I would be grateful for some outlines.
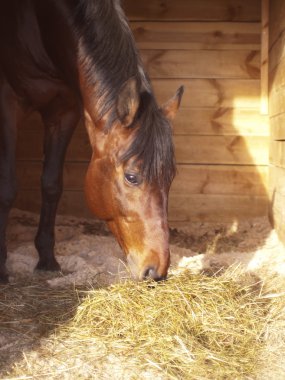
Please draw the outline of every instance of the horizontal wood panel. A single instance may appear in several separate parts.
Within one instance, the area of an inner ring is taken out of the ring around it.
[[[35,131],[26,131],[22,130],[19,134],[18,144],[17,149],[17,160],[42,160],[43,156],[42,143],[43,137],[43,133],[41,130]],[[92,151],[87,134],[78,132],[71,140],[67,153],[67,160],[83,162],[81,161],[89,161],[91,157],[91,153]]]
[[[270,118],[270,124],[271,136],[272,140],[284,140],[285,142],[285,112],[283,113],[282,113]]]
[[[182,79],[153,79],[152,82],[154,90],[160,104],[166,102],[176,91],[181,85],[184,85],[185,89],[182,100],[181,107],[193,108],[200,107],[223,107],[246,108],[252,108],[259,109],[260,105],[260,79],[218,79],[214,78],[204,79]]]
[[[141,49],[216,49],[243,49],[258,50],[260,47],[260,23],[234,23],[230,22],[226,23],[209,22],[205,23],[189,22],[131,22],[131,28],[135,37],[137,45]]]
[[[174,139],[176,151],[177,162],[182,163],[226,164],[251,165],[251,164],[262,165],[266,165],[268,161],[267,155],[268,147],[267,137],[261,136],[248,136],[244,137],[238,136],[186,136],[176,135]],[[42,159],[42,151],[40,142],[42,138],[39,133],[34,133],[27,131],[22,141],[18,144],[17,157],[20,160],[38,160]],[[67,160],[73,161],[84,162],[89,161],[91,154],[91,149],[89,143],[88,138],[85,134],[81,136],[79,135],[73,137],[67,153]]]
[[[267,167],[244,166],[202,165],[178,165],[177,169],[178,173],[171,187],[171,193],[174,197],[177,194],[201,194],[224,195],[267,195],[267,191],[268,171]]]
[[[189,51],[183,50],[142,50],[142,57],[145,67],[151,78],[221,78],[258,79],[260,76],[260,52],[253,50],[193,50]]]
[[[259,113],[260,101],[260,83],[259,79],[255,80],[231,79],[154,79],[152,82],[154,90],[160,104],[164,103],[172,97],[180,86],[184,84],[185,90],[182,100],[181,108],[195,108],[210,107],[214,108],[213,112],[217,112],[218,118],[235,108],[235,113],[244,112],[240,109],[253,109],[253,112]],[[22,128],[26,130],[35,130],[42,129],[42,124],[40,116],[36,113],[32,113],[26,120]],[[257,120],[260,115],[256,115]],[[223,109],[228,107],[229,110]]]
[[[177,163],[221,164],[257,165],[267,165],[268,161],[267,153],[268,151],[268,139],[265,137],[255,137],[249,136],[245,137],[237,136],[174,136],[176,151]]]
[[[173,123],[174,127],[174,135],[236,135],[247,136],[252,135],[269,136],[268,117],[260,115],[259,110],[219,107],[221,108],[181,108],[178,112]]]
[[[258,217],[267,215],[268,209],[268,201],[266,196],[246,196],[216,195],[177,195],[175,196],[170,196],[169,209],[169,221],[173,223],[178,222],[201,221],[217,222],[242,220],[254,217]],[[89,217],[91,214],[86,205],[85,198],[83,192],[70,192],[64,192],[59,205],[59,213],[72,215]],[[40,206],[40,191],[35,191],[23,190],[18,195],[15,206],[23,209],[27,209],[32,211],[39,212]]]
[[[221,196],[217,195],[196,195],[182,196],[171,198],[170,196],[169,207],[169,219],[171,222],[208,221],[208,222],[245,220],[243,219],[266,216],[268,211],[268,201],[267,197],[247,196],[237,196],[225,195]]]
[[[171,187],[171,193],[180,194],[211,194],[252,195],[266,195],[267,191],[267,182],[268,172],[267,167],[241,166],[224,166],[220,165],[216,166],[198,165],[178,165],[177,169],[178,173]],[[20,189],[31,190],[39,189],[42,166],[41,162],[19,162],[17,166],[17,175]],[[64,167],[64,190],[78,191],[83,189],[85,175],[88,165],[87,163],[71,163],[67,162]]]
[[[270,142],[270,152],[269,157],[270,155],[270,163],[276,165],[276,166],[285,168],[285,141],[274,141],[274,140]]]
[[[269,133],[268,120],[267,116],[262,116],[258,109],[251,108],[247,109],[239,108],[222,107],[216,108],[189,108],[181,107],[177,114],[173,123],[174,127],[174,134],[179,135],[244,135],[254,135],[267,136]],[[31,117],[29,120],[20,132],[20,138],[19,145],[25,138],[26,131],[38,133],[43,130],[42,129],[41,121],[37,118]],[[82,138],[79,136],[84,136],[84,140],[88,138],[84,132],[85,128],[82,122],[80,122],[75,133],[74,138]],[[38,143],[41,145],[41,141]]]
[[[84,193],[81,191],[64,191],[62,195],[61,199],[59,203],[58,212],[60,214],[77,216],[86,217],[91,217],[93,216],[87,206]],[[39,190],[26,190],[22,189],[18,194],[15,202],[14,207],[39,213],[41,205],[41,195]]]
[[[202,0],[197,1],[181,0],[177,0],[173,1],[169,0],[145,0],[143,1],[123,0],[123,7],[129,19],[134,20],[181,20],[204,21],[260,21],[261,16],[260,1],[258,0]]]

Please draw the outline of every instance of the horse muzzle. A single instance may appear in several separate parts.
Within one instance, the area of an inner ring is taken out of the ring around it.
[[[155,256],[153,254],[148,256],[143,260],[139,260],[140,256],[134,252],[130,252],[127,256],[127,261],[132,275],[135,279],[140,280],[145,280],[150,279],[158,282],[166,279],[169,265],[169,252],[166,256],[166,260],[159,260],[157,253]]]

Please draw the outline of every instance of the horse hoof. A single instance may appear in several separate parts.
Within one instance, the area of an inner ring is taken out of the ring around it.
[[[45,260],[39,260],[39,261],[35,269],[35,270],[46,271],[54,271],[52,272],[59,271],[57,272],[61,271],[61,268],[57,261],[54,259],[52,260],[47,261]]]

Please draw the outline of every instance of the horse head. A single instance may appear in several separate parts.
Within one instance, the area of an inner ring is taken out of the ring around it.
[[[115,109],[99,120],[95,120],[92,111],[85,110],[85,118],[93,153],[86,176],[85,187],[86,199],[91,210],[97,217],[106,221],[126,255],[129,266],[133,276],[139,279],[149,278],[160,280],[166,277],[170,262],[169,245],[169,231],[167,217],[168,197],[169,189],[175,173],[175,167],[171,123],[179,107],[183,91],[183,86],[177,92],[164,106],[158,107],[151,93],[139,89],[136,80],[132,78],[125,83],[119,92]]]

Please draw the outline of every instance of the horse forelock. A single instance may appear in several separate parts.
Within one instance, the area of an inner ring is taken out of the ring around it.
[[[145,72],[126,18],[118,0],[78,0],[74,20],[75,28],[80,42],[79,47],[79,58],[87,84],[96,91],[98,119],[109,113],[109,117],[106,128],[112,128],[117,118],[116,107],[118,95],[124,83],[130,78],[135,78],[141,91],[140,96],[140,104],[136,119],[136,125],[133,142],[121,158],[123,162],[135,157],[141,164],[141,170],[147,182],[152,183],[170,184],[175,174],[175,161],[171,126],[158,107],[152,92],[152,87]]]
[[[171,183],[175,175],[176,171],[174,148],[172,136],[172,127],[159,108],[152,94],[145,92],[141,96],[141,101],[137,116],[134,123],[130,128],[134,128],[134,137],[130,146],[120,159],[125,162],[134,157],[141,166],[141,170],[147,183],[156,183],[168,187]]]

